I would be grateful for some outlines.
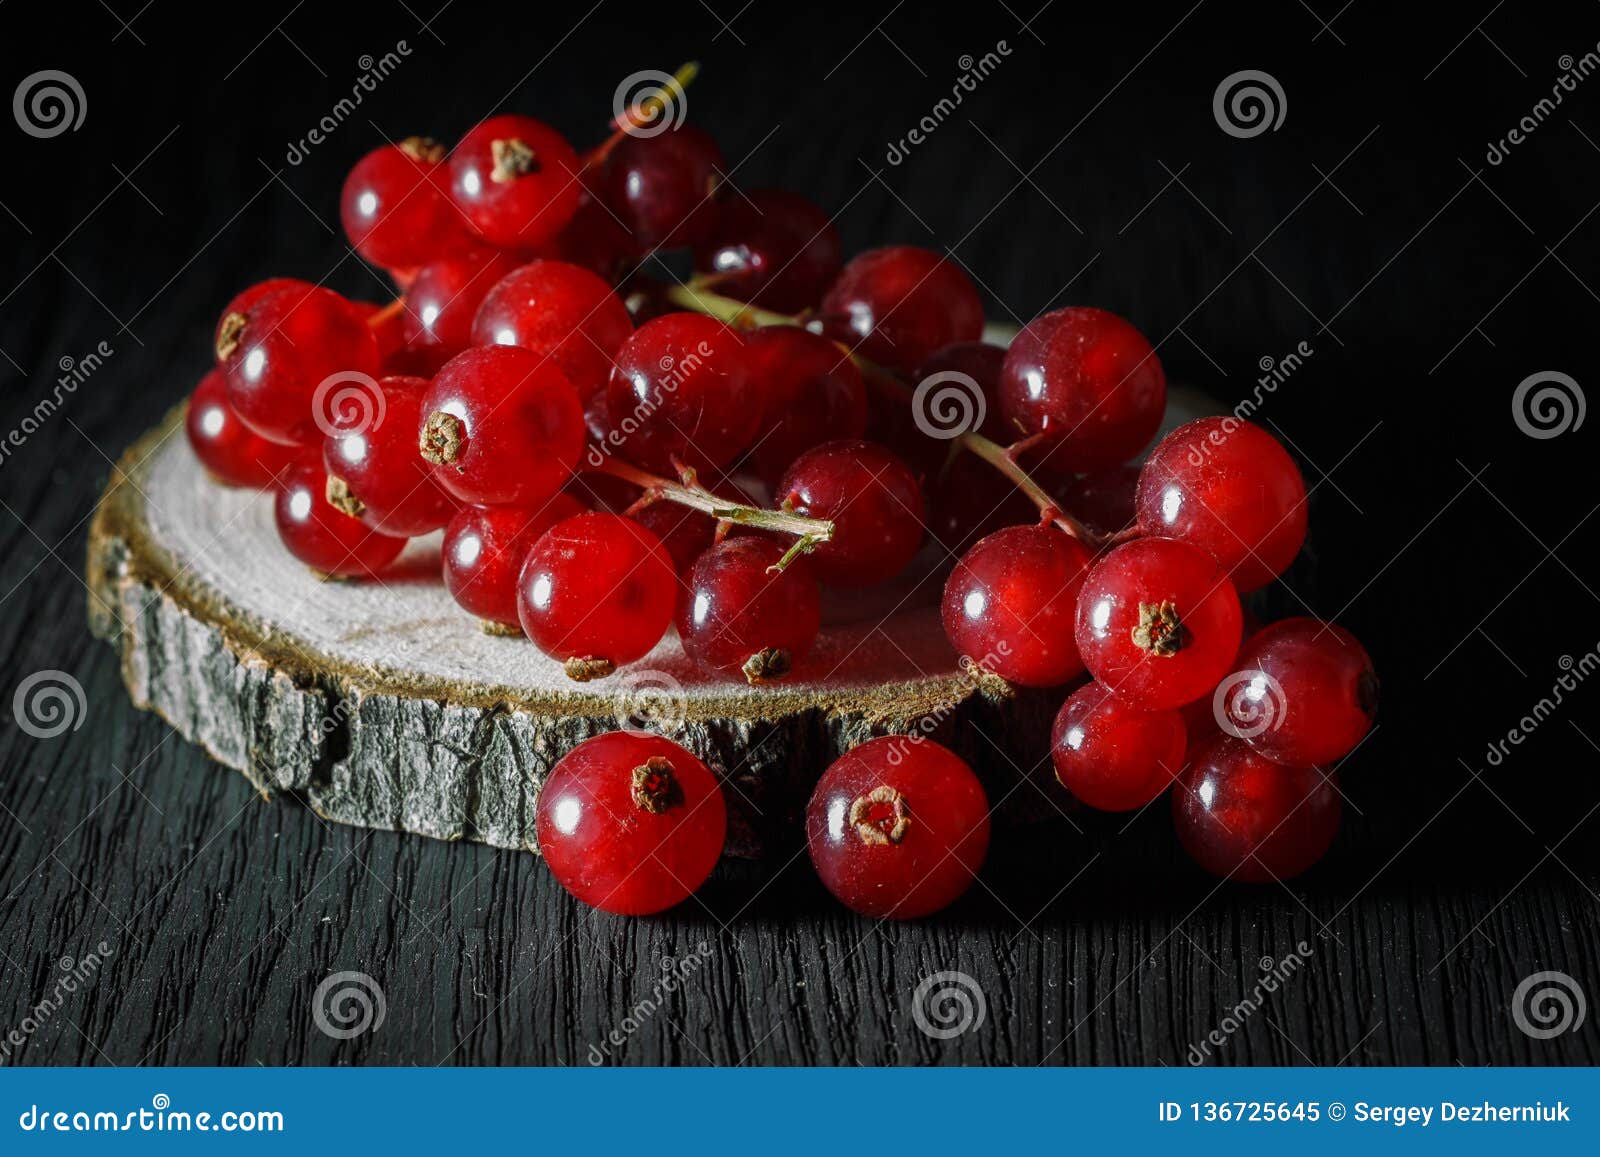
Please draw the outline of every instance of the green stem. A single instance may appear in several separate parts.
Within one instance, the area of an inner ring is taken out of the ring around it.
[[[697,510],[719,520],[797,536],[799,540],[779,565],[786,565],[792,555],[809,551],[817,544],[831,540],[835,525],[829,520],[815,519],[780,510],[769,510],[732,503],[695,483],[679,483],[658,476],[608,455],[598,466],[589,461],[585,468],[622,479],[640,487],[651,497],[667,500]]]

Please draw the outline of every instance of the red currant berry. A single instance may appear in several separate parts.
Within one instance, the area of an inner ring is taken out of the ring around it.
[[[815,868],[827,889],[850,909],[869,917],[910,919],[936,912],[958,899],[973,882],[987,852],[990,828],[987,796],[968,765],[943,746],[917,736],[888,736],[867,741],[839,758],[823,774],[808,805],[806,823],[808,849]]]
[[[903,461],[881,445],[864,441],[836,441],[814,448],[796,460],[782,478],[775,495],[781,506],[801,515],[834,522],[833,535],[807,557],[820,581],[838,586],[861,587],[881,583],[899,574],[919,551],[924,532],[924,500],[916,477]]]
[[[1079,593],[1094,556],[1082,542],[1052,526],[1035,525],[1004,528],[981,540],[961,559],[945,585],[942,604],[944,630],[953,647],[976,668],[1017,685],[1039,687],[1058,686],[1084,670],[1074,632]]]
[[[1198,864],[1216,876],[1252,883],[1280,881],[1302,873],[1324,855],[1337,833],[1342,809],[1336,774],[1313,767],[1289,768],[1270,762],[1238,738],[1220,734],[1194,752],[1172,795],[1174,827],[1182,846]]]
[[[214,479],[227,486],[261,488],[272,485],[296,457],[297,449],[264,439],[243,425],[228,403],[224,376],[221,370],[213,369],[206,374],[190,396],[185,417],[186,435],[196,457]]]
[[[268,294],[253,303],[246,311],[226,314],[219,327],[216,351],[227,374],[228,400],[245,425],[269,440],[298,445],[313,444],[320,436],[312,417],[317,388],[337,373],[373,376],[380,367],[376,340],[359,309],[340,295],[319,287],[292,287]]]
[[[556,523],[586,512],[581,502],[562,492],[537,508],[462,506],[446,525],[442,547],[443,575],[446,587],[459,606],[480,619],[490,633],[521,633],[518,606],[518,580],[523,562],[536,541]]]
[[[689,124],[650,136],[627,136],[608,154],[603,173],[604,198],[642,248],[684,248],[703,242],[714,224],[718,210],[712,198],[720,185],[723,159],[720,149],[707,133]]]
[[[1012,482],[974,454],[962,453],[938,470],[929,484],[929,532],[951,555],[964,552],[980,539],[1006,527],[1038,524],[1039,510]]]
[[[573,149],[557,131],[531,117],[509,114],[490,117],[467,132],[450,155],[451,198],[479,235],[493,245],[503,248],[538,248],[555,237],[574,218],[580,198],[579,161]]]
[[[315,451],[301,455],[286,471],[275,493],[274,514],[279,535],[290,554],[323,577],[369,577],[377,574],[403,551],[407,539],[381,534],[327,501],[328,475]]]
[[[471,326],[474,344],[518,346],[548,357],[559,367],[585,403],[607,384],[616,352],[633,332],[633,323],[625,307],[606,282],[588,270],[563,262],[543,260],[524,266],[499,282],[483,301]]]
[[[783,313],[795,313],[814,306],[841,268],[842,250],[839,236],[825,213],[807,198],[785,190],[761,189],[730,197],[720,206],[707,240],[695,248],[694,269],[714,278],[717,292]]]
[[[405,293],[405,341],[410,350],[427,350],[447,359],[476,343],[473,332],[473,320],[481,303],[500,280],[519,267],[516,256],[477,245],[420,267]]]
[[[1140,475],[1139,467],[1123,466],[1095,474],[1086,475],[1073,480],[1061,489],[1060,494],[1063,509],[1092,530],[1103,535],[1112,535],[1133,525],[1136,520],[1135,496]]]
[[[830,440],[859,439],[866,429],[868,410],[866,390],[859,371],[834,342],[796,327],[777,326],[758,329],[746,339],[746,351],[752,379],[763,398],[761,432],[747,457],[746,466],[770,485],[776,484],[787,467],[805,452]]]
[[[977,340],[984,327],[983,305],[975,287],[958,266],[934,252],[911,246],[894,246],[867,251],[850,260],[825,295],[820,309],[828,334],[855,348],[872,361],[910,372],[936,351],[954,342]]]
[[[669,554],[654,535],[632,519],[605,513],[586,513],[557,523],[537,541],[527,556],[519,576],[519,617],[525,633],[545,654],[565,663],[568,676],[581,680],[609,675],[615,668],[644,656],[659,642],[672,620],[677,589],[677,576]]]
[[[213,348],[216,362],[220,367],[224,361],[223,349],[231,347],[237,339],[238,329],[243,324],[241,320],[261,300],[284,289],[311,289],[311,283],[295,278],[282,277],[268,279],[250,286],[235,296],[224,309],[215,328]],[[224,343],[224,329],[231,331],[231,336]]]
[[[612,286],[619,285],[643,257],[644,250],[608,207],[585,193],[573,219],[556,239],[551,256],[594,273]]]
[[[460,501],[478,504],[538,506],[563,486],[582,452],[586,428],[578,397],[559,370],[537,354],[514,347],[495,346],[469,349],[451,360],[438,372],[425,396],[419,446],[422,457],[434,466],[434,476],[441,486]]]
[[[1130,706],[1098,683],[1089,683],[1069,696],[1055,719],[1052,731],[1052,759],[1058,780],[1084,804],[1104,811],[1127,811],[1142,808],[1160,796],[1182,771],[1187,735],[1183,718],[1177,710],[1146,712]]]
[[[367,154],[352,168],[344,183],[341,199],[341,220],[350,244],[369,261],[386,268],[407,270],[437,259],[468,240],[466,224],[449,200],[443,146],[422,137],[412,137],[393,145],[386,145]]]
[[[797,560],[780,572],[775,569],[785,549],[772,539],[754,536],[729,539],[705,552],[695,564],[679,597],[676,625],[686,653],[701,667],[727,674],[740,673],[752,685],[782,678],[809,653],[820,627],[820,593],[803,560]]]
[[[1377,710],[1378,680],[1368,653],[1352,634],[1333,624],[1306,617],[1284,619],[1261,630],[1246,643],[1236,660],[1237,672],[1217,690],[1217,709],[1227,717],[1223,729],[1247,741],[1255,751],[1276,762],[1291,765],[1330,764],[1348,754],[1369,731]]]
[[[1219,561],[1241,593],[1256,590],[1283,572],[1298,554],[1307,533],[1306,492],[1300,470],[1275,438],[1259,427],[1235,418],[1208,417],[1185,424],[1162,439],[1143,468],[1138,485],[1138,522],[1142,533],[1177,538],[1207,551]]]
[[[663,737],[630,731],[599,735],[579,744],[555,764],[538,793],[536,823],[539,849],[558,882],[582,903],[619,915],[648,915],[673,907],[693,894],[708,878],[722,852],[726,836],[726,808],[717,779],[708,767],[685,748]]]
[[[1068,307],[1038,317],[1021,331],[1007,354],[1001,379],[1000,404],[1007,427],[1049,437],[1049,452],[1040,463],[1057,474],[1073,471],[1091,473],[1123,464],[1155,435],[1165,408],[1166,382],[1160,363],[1146,338],[1123,318],[1096,308]]]
[[[391,376],[378,380],[375,391],[353,388],[350,395],[330,394],[320,423],[327,431],[323,444],[323,461],[328,473],[327,500],[344,513],[357,518],[381,533],[402,537],[421,535],[442,527],[455,511],[456,503],[438,487],[427,464],[417,456],[416,433],[421,423],[423,398],[430,385],[424,378]]]
[[[720,321],[699,314],[673,313],[647,322],[620,345],[605,398],[606,444],[634,463],[659,473],[675,475],[674,458],[701,469],[724,466],[749,444],[762,419],[761,407],[750,404],[750,379],[744,336]]]
[[[675,570],[680,574],[686,574],[702,554],[713,545],[717,522],[709,516],[669,501],[656,501],[640,508],[628,515],[658,537],[672,558]]]
[[[377,345],[380,361],[386,373],[397,374],[388,367],[404,350],[406,323],[403,300],[386,306],[371,302],[357,300],[350,302],[372,331]]]

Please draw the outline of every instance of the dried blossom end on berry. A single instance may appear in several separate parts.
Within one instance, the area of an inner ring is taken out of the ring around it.
[[[566,660],[563,665],[564,673],[571,679],[578,682],[586,682],[594,679],[607,677],[614,672],[614,665],[610,660],[590,657],[574,657]]]
[[[643,764],[635,767],[632,771],[631,797],[636,807],[652,814],[661,814],[683,803],[683,794],[674,774],[670,761],[661,756],[652,756]]]
[[[1139,622],[1132,628],[1131,636],[1134,644],[1155,656],[1169,657],[1177,654],[1185,645],[1186,635],[1175,605],[1169,602],[1139,604]]]
[[[492,140],[491,147],[493,166],[490,179],[497,183],[506,184],[521,176],[540,172],[542,167],[534,150],[518,138]]]

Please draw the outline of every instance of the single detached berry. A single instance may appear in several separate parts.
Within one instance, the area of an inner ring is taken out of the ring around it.
[[[1216,876],[1259,884],[1300,875],[1324,855],[1337,833],[1342,809],[1336,774],[1313,767],[1288,768],[1269,761],[1237,737],[1218,735],[1191,754],[1188,767],[1174,788],[1172,797],[1174,828],[1184,849],[1198,864]]]
[[[537,248],[554,238],[572,219],[578,207],[581,189],[578,157],[561,134],[534,118],[518,115],[500,115],[484,120],[464,135],[449,158],[451,198],[476,232],[491,244],[503,248]]]
[[[323,460],[328,473],[327,501],[382,533],[405,538],[441,528],[456,509],[456,502],[437,485],[429,467],[416,453],[416,432],[421,422],[423,401],[430,384],[424,378],[396,376],[381,378],[371,390],[354,383],[347,392],[331,391],[325,399],[320,423],[327,431],[323,444]]]
[[[762,418],[760,431],[744,465],[770,485],[775,485],[792,462],[807,451],[828,441],[859,439],[866,430],[868,415],[867,393],[860,372],[836,343],[797,327],[777,326],[760,328],[747,337],[745,346],[752,383],[761,396]]]
[[[379,533],[327,501],[328,475],[316,450],[303,454],[285,473],[275,493],[274,514],[279,536],[290,554],[324,578],[373,577],[398,556],[408,540]]]
[[[216,352],[226,372],[229,402],[243,422],[262,437],[286,444],[309,445],[321,438],[312,416],[317,389],[335,375],[376,375],[380,364],[377,343],[358,307],[327,288],[294,286],[264,295],[243,311],[228,311],[219,325]]]
[[[627,136],[611,151],[604,166],[603,183],[605,200],[643,249],[691,247],[704,241],[715,223],[718,209],[713,199],[721,180],[723,156],[711,136],[691,124],[650,136]]]
[[[1260,427],[1233,417],[1207,417],[1183,425],[1162,439],[1144,466],[1139,479],[1137,500],[1139,529],[1146,535],[1176,538],[1205,550],[1217,559],[1241,593],[1264,586],[1288,567],[1302,547],[1307,531],[1306,492],[1301,472],[1276,438]]]
[[[406,290],[404,318],[406,346],[413,350],[437,351],[443,361],[476,343],[472,323],[480,305],[495,285],[520,265],[514,255],[476,245],[422,266]]]
[[[1084,804],[1104,811],[1126,811],[1145,807],[1169,787],[1183,769],[1186,740],[1185,722],[1177,710],[1146,712],[1133,707],[1093,681],[1074,692],[1063,705],[1053,724],[1051,755],[1058,780]]]
[[[520,268],[496,284],[480,305],[470,331],[474,344],[518,346],[548,357],[559,367],[585,403],[607,384],[614,356],[635,329],[626,308],[607,283],[587,269],[563,262],[539,260]]]
[[[1075,630],[1079,594],[1094,557],[1090,549],[1077,539],[1056,528],[1037,524],[1004,528],[981,540],[961,559],[946,583],[941,610],[945,632],[953,647],[973,668],[1021,686],[1047,687],[1060,685],[1083,671]]]
[[[986,855],[989,838],[989,806],[984,790],[967,764],[946,748],[919,736],[892,736],[869,740],[835,761],[821,777],[806,811],[807,848],[821,881],[840,902],[864,916],[910,920],[940,910],[959,898],[972,883]]]
[[[1377,710],[1378,680],[1369,655],[1353,635],[1338,626],[1308,617],[1284,619],[1260,630],[1242,648],[1235,664],[1237,671],[1218,690],[1216,707],[1225,717],[1224,730],[1245,740],[1255,751],[1276,762],[1290,765],[1331,764],[1349,753],[1369,731]]]
[[[564,663],[568,676],[580,681],[609,675],[615,668],[644,656],[659,642],[672,620],[679,583],[670,556],[655,536],[634,520],[606,513],[586,513],[560,522],[545,533],[528,553],[519,576],[519,619],[526,635],[547,655]]]
[[[1236,591],[1213,559],[1197,548],[1171,539],[1151,538],[1129,542],[1108,553],[1090,570],[1077,601],[1077,644],[1089,673],[1130,704],[1148,710],[1178,707],[1208,694],[1230,669],[1241,639],[1241,611]]]
[[[807,556],[814,573],[823,583],[857,588],[882,583],[900,573],[917,553],[924,535],[924,502],[915,474],[899,457],[878,444],[859,440],[830,442],[809,451],[793,463],[780,482],[774,497],[783,508],[811,518],[833,521],[833,536]]]
[[[244,426],[228,402],[224,375],[218,368],[206,374],[190,396],[185,417],[185,429],[189,443],[197,458],[213,478],[227,486],[261,488],[271,486],[296,457],[295,448],[266,440]]]
[[[695,270],[714,279],[712,284],[718,293],[784,313],[794,313],[815,306],[843,263],[841,241],[827,214],[804,196],[780,189],[759,189],[729,197],[720,205],[707,239],[694,250]]]
[[[752,685],[779,680],[809,653],[820,627],[820,593],[802,558],[780,571],[775,569],[785,548],[767,537],[731,538],[705,552],[692,568],[679,598],[676,625],[686,653],[701,667],[726,674],[740,675]]]
[[[646,915],[669,909],[691,896],[706,880],[720,857],[726,836],[726,808],[717,779],[708,767],[682,746],[656,735],[617,731],[581,742],[556,763],[537,794],[536,832],[539,849],[560,885],[581,902],[618,915]]]
[[[586,512],[582,503],[565,493],[556,494],[537,508],[461,506],[445,527],[441,551],[445,586],[460,607],[478,617],[487,633],[521,635],[518,601],[518,581],[525,558],[539,538],[555,524]]]
[[[935,352],[950,343],[977,340],[985,325],[982,302],[974,286],[958,266],[934,252],[911,246],[893,246],[864,252],[848,262],[823,299],[820,311],[828,333],[874,361],[903,371],[912,371]]]
[[[1157,431],[1165,408],[1166,384],[1162,367],[1147,339],[1127,321],[1104,310],[1070,306],[1038,317],[1021,330],[1007,354],[1000,384],[1000,405],[1007,426],[1029,435],[1044,434],[1049,442],[1038,463],[1057,475],[1068,472],[1093,473],[1123,464],[1147,444]]]
[[[373,150],[356,163],[346,178],[341,195],[341,220],[350,244],[371,263],[392,269],[406,270],[431,262],[470,242],[465,220],[448,197],[448,171],[443,162],[445,151],[442,145],[425,138],[414,137]]]
[[[442,487],[460,501],[474,504],[537,506],[562,488],[582,452],[586,432],[582,410],[575,392],[555,364],[530,351],[506,346],[471,348],[450,361],[438,372],[424,398],[419,439],[420,455],[434,467],[434,476]]]

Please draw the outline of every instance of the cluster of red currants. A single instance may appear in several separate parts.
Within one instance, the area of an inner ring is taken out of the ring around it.
[[[551,127],[517,114],[479,123],[450,150],[418,137],[368,153],[345,180],[341,215],[352,246],[391,276],[402,295],[389,305],[363,303],[295,278],[262,281],[228,303],[215,331],[216,365],[191,396],[187,430],[198,459],[224,484],[274,488],[277,527],[288,551],[324,577],[378,575],[413,537],[443,528],[442,577],[454,599],[491,632],[524,635],[576,680],[602,678],[649,653],[672,626],[698,666],[760,684],[783,678],[809,654],[820,628],[820,587],[870,587],[899,576],[930,537],[958,560],[944,591],[944,628],[957,652],[992,683],[1055,688],[1092,673],[1060,710],[1052,751],[1060,780],[1085,804],[1115,810],[1145,807],[1171,783],[1182,843],[1208,869],[1249,879],[1292,875],[1325,851],[1340,812],[1333,780],[1316,768],[1348,752],[1370,726],[1376,682],[1361,646],[1336,626],[1292,619],[1243,636],[1239,595],[1273,580],[1297,554],[1305,533],[1305,487],[1291,458],[1265,430],[1233,419],[1197,421],[1170,434],[1141,470],[1126,466],[1159,429],[1167,386],[1153,348],[1129,322],[1098,309],[1068,307],[1037,318],[1008,349],[982,343],[982,299],[952,260],[909,245],[871,250],[846,263],[826,213],[790,191],[732,189],[714,141],[695,127],[622,118],[606,141],[582,157]],[[616,911],[658,911],[698,887],[721,849],[724,809],[714,778],[692,754],[666,740],[621,733],[585,743],[560,763],[540,796],[540,845],[573,894]],[[812,855],[827,885],[853,908],[879,915],[917,915],[944,906],[970,883],[987,847],[988,804],[970,769],[937,744],[892,737],[853,750],[824,774],[807,823]],[[640,269],[651,255],[688,248],[697,272],[687,284],[665,285]],[[924,385],[958,382],[972,421],[941,428]]]

